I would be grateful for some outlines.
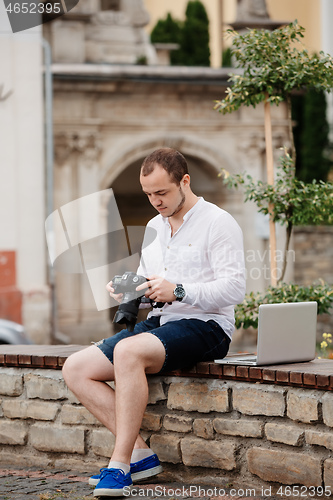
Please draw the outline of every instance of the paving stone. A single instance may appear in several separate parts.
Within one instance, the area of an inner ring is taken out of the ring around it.
[[[214,429],[212,420],[208,418],[206,419],[204,418],[194,419],[193,428],[194,433],[197,437],[201,437],[205,439],[213,439],[214,437]]]
[[[170,433],[166,435],[153,434],[150,439],[150,443],[151,447],[157,454],[159,458],[162,462],[168,462],[176,464],[181,463],[180,440],[179,434],[172,434]]]
[[[68,389],[60,373],[55,370],[45,370],[40,373],[36,373],[26,374],[24,378],[27,392],[27,396],[29,399],[33,399],[37,398],[47,400],[59,400],[66,399],[68,395]]]
[[[180,382],[172,382],[169,389],[167,405],[169,409],[178,409],[188,411],[196,411],[204,413],[208,413],[212,411],[225,412],[229,411],[228,388],[224,381],[216,380],[199,381],[183,380]]]
[[[27,440],[28,430],[26,424],[22,422],[2,420],[0,422],[0,443],[7,445],[24,445]]]
[[[22,394],[23,390],[23,379],[22,374],[17,371],[13,368],[10,368],[1,370],[0,385],[0,394],[7,396],[18,396]]]
[[[311,430],[307,430],[305,433],[306,442],[311,445],[313,445],[322,446],[328,449],[333,450],[333,435],[332,431],[330,432],[324,432]]]
[[[92,500],[93,489],[88,484],[89,475],[85,472],[75,472],[67,470],[60,470],[28,468],[14,468],[9,466],[0,470],[0,500]],[[134,494],[128,498],[132,499],[139,498],[143,500],[156,500],[161,498],[165,500],[175,500],[175,498],[183,500],[190,499],[210,500],[211,498],[227,500],[248,500],[247,491],[251,491],[251,500],[265,500],[262,496],[254,494],[254,489],[249,490],[232,487],[231,489],[220,485],[210,484],[197,484],[193,485],[176,482],[170,482],[165,474],[160,474],[157,479],[150,480],[149,483],[139,483],[134,486]]]
[[[115,440],[115,436],[111,432],[105,429],[92,430],[91,447],[92,451],[97,455],[105,457],[110,458],[114,447]]]
[[[41,451],[52,452],[74,453],[83,454],[85,453],[84,444],[84,430],[77,428],[67,427],[53,427],[51,428],[44,425],[34,424],[30,428],[30,438],[32,446],[36,449]]]
[[[163,420],[163,427],[167,430],[175,432],[185,432],[183,433],[191,432],[193,419],[189,417],[182,416],[176,415],[166,415]]]
[[[331,427],[333,427],[333,394],[328,392],[326,393],[325,393],[322,399],[323,420],[325,424]]]
[[[164,400],[167,398],[164,391],[162,381],[159,377],[153,377],[148,379],[149,389],[149,395],[148,404],[154,404],[159,401]]]
[[[331,491],[333,491],[333,459],[326,459],[324,463],[324,483],[326,487],[331,488]]]
[[[265,426],[265,432],[267,439],[273,442],[283,443],[288,445],[295,446],[300,446],[302,438],[304,434],[303,429],[296,426],[277,423],[267,423]]]
[[[285,389],[278,387],[265,385],[261,386],[246,384],[234,384],[233,387],[232,394],[233,408],[238,411],[244,414],[251,415],[283,416],[285,411],[285,401],[284,397]]]
[[[68,404],[64,404],[61,409],[61,413],[60,417],[62,424],[84,424],[100,426],[100,423],[87,409],[82,406],[77,406]]]
[[[4,414],[7,418],[16,419],[14,418],[26,419],[30,419],[52,421],[54,420],[57,414],[59,409],[59,405],[55,403],[33,401],[19,400],[5,400],[2,406]]]
[[[230,471],[236,468],[236,462],[235,458],[236,446],[233,442],[227,440],[219,441],[209,441],[200,438],[187,436],[181,440],[181,448],[183,463],[188,466],[195,466],[217,468]]]
[[[217,433],[227,435],[246,437],[261,438],[263,433],[263,422],[256,420],[252,420],[242,419],[236,420],[224,418],[217,418],[213,420],[213,426]]]
[[[310,423],[317,422],[319,418],[318,405],[318,401],[320,401],[322,395],[317,391],[305,391],[301,389],[295,389],[288,391],[287,400],[287,415],[290,419],[306,423]]]
[[[313,456],[286,451],[281,451],[254,447],[247,451],[248,468],[251,473],[256,475],[266,481],[277,482],[288,485],[295,484],[299,484],[307,486],[321,486],[321,462],[320,457],[313,457]]]
[[[156,413],[148,411],[146,411],[144,415],[142,420],[141,427],[144,430],[158,431],[162,426],[162,416]]]

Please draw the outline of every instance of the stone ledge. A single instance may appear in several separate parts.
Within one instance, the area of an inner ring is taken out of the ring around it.
[[[54,78],[66,78],[75,79],[84,77],[89,78],[109,80],[124,80],[166,82],[172,81],[177,82],[185,81],[200,84],[204,81],[206,83],[213,83],[227,87],[229,78],[230,68],[191,67],[187,66],[136,65],[130,64],[64,64],[58,63],[52,65],[52,71]],[[238,74],[242,73],[241,69],[234,68],[233,72]]]
[[[333,391],[333,360],[323,359],[316,359],[311,362],[257,367],[251,367],[236,365],[223,365],[212,362],[199,363],[191,369],[171,372],[164,374],[170,376],[210,378],[264,383],[305,388]],[[67,358],[73,353],[87,347],[82,345],[0,345],[0,366],[9,367],[56,369],[61,369]]]

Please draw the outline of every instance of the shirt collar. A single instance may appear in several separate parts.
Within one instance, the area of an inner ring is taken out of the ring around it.
[[[198,200],[192,208],[184,215],[183,220],[184,222],[190,218],[198,209],[198,204],[200,208],[200,206],[204,200],[203,197],[198,197]]]

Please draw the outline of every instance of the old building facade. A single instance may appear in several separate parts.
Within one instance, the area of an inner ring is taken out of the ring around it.
[[[54,262],[57,331],[66,334],[65,341],[83,343],[98,339],[111,331],[109,299],[104,287],[115,269],[112,263],[123,260],[133,267],[143,228],[149,218],[155,215],[140,187],[138,179],[140,165],[144,157],[157,147],[170,146],[178,149],[188,158],[193,191],[227,210],[237,219],[243,230],[246,256],[248,290],[262,290],[269,282],[268,235],[266,223],[259,218],[255,206],[244,202],[241,192],[227,190],[218,175],[222,167],[231,172],[247,172],[257,178],[265,178],[265,151],[263,109],[244,108],[233,114],[223,116],[214,110],[214,101],[222,98],[227,87],[228,69],[161,66],[158,62],[158,55],[148,39],[145,29],[149,17],[143,1],[107,1],[85,0],[67,15],[43,25],[43,36],[52,47],[54,153],[53,210],[60,225],[51,224],[57,258]],[[39,120],[35,127],[26,126],[25,131],[35,137],[39,129],[40,145],[33,150],[26,175],[35,181],[21,219],[32,235],[18,245],[18,286],[23,292],[22,301],[23,321],[34,340],[41,343],[56,340],[48,330],[51,300],[48,285],[44,220],[50,215],[44,204],[43,142],[41,105],[43,88],[34,86],[39,94],[33,96],[37,107],[31,117]],[[279,148],[289,142],[286,108],[282,106],[272,107],[275,160],[280,156]],[[72,219],[73,227],[66,226],[66,217],[77,200],[93,200],[92,210],[83,210],[81,219]],[[36,79],[41,68],[42,36],[39,32],[35,73]],[[285,232],[281,229],[278,233],[278,250],[282,253]],[[2,249],[11,249],[16,243],[8,238]],[[107,231],[113,225],[117,230],[111,239]],[[292,254],[287,279],[293,274]],[[141,66],[142,56],[148,64]],[[16,190],[13,177],[11,190]]]
[[[231,172],[246,171],[259,178],[264,175],[264,143],[263,110],[260,106],[257,110],[244,109],[232,115],[223,116],[214,110],[214,100],[223,97],[227,83],[227,72],[223,70],[142,66],[72,66],[55,64],[53,68],[54,78],[55,195],[55,208],[59,209],[73,200],[113,188],[123,225],[127,227],[142,227],[155,214],[139,185],[139,168],[144,157],[158,147],[167,146],[177,148],[188,158],[194,192],[226,209],[237,219],[244,231],[246,248],[252,250],[247,256],[248,290],[261,289],[269,282],[267,258],[267,234],[260,233],[255,207],[244,203],[241,193],[226,190],[218,175],[222,167]],[[59,272],[57,276],[57,294],[61,329],[73,336],[74,332],[90,329],[98,337],[101,329],[109,329],[108,310],[97,310],[93,291],[84,272],[76,274]],[[286,111],[283,106],[273,109],[276,150],[288,141]],[[126,253],[113,256],[107,249],[108,243],[106,235],[100,242],[102,249],[99,263],[95,259],[95,267],[102,267],[125,257]],[[105,279],[99,284],[102,288],[111,277],[105,266]],[[91,226],[100,226],[101,222],[97,219]],[[97,218],[104,217],[103,212],[95,214]]]

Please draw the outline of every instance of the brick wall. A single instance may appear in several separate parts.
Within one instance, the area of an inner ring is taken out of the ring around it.
[[[307,488],[325,485],[333,490],[333,392],[287,386],[216,379],[153,376],[149,378],[150,398],[142,426],[143,435],[158,454],[166,469],[172,471],[172,479],[213,484],[231,483],[240,487],[247,486],[256,487],[300,484]],[[1,367],[0,372],[0,462],[8,464],[63,467],[80,470],[83,466],[95,471],[107,464],[115,439],[76,399],[66,386],[59,370]]]
[[[0,318],[5,319],[19,323],[22,323],[22,292],[17,288],[16,269],[16,251],[0,251]]]
[[[307,227],[294,227],[294,234],[295,263],[294,270],[295,282],[298,283],[308,285],[321,278],[333,285],[333,226],[309,226]]]
[[[310,285],[319,279],[322,279],[333,286],[333,226],[309,226],[307,227],[295,227],[293,235],[295,253],[294,274],[294,281],[299,284]],[[333,309],[330,315],[326,314],[318,317],[318,339],[321,338],[321,334],[325,332],[329,332],[333,333]]]

